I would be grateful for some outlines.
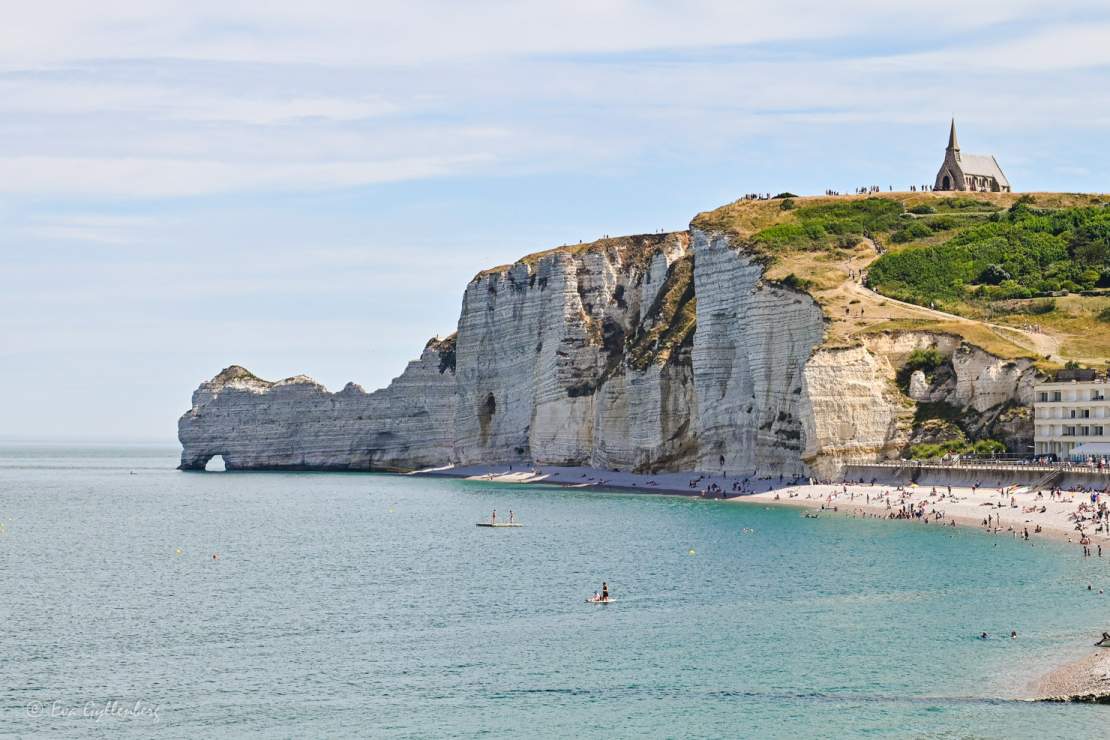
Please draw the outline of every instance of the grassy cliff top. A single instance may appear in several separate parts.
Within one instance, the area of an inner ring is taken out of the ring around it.
[[[868,201],[889,201],[901,205],[901,212],[913,213],[915,209],[933,208],[935,214],[958,216],[1002,210],[1010,207],[1021,198],[1032,198],[1036,205],[1046,208],[1067,208],[1110,204],[1110,195],[1071,193],[1029,193],[881,192],[870,195],[810,196],[757,201],[739,200],[716,209],[698,214],[691,223],[691,227],[709,231],[729,232],[746,239],[756,237],[760,232],[779,224],[820,223],[823,227],[835,221],[879,225],[865,219]],[[782,205],[789,200],[788,208]]]
[[[829,320],[826,345],[848,347],[864,335],[884,331],[921,330],[956,334],[1002,357],[1029,357],[1048,369],[1070,360],[1101,367],[1110,356],[1110,196],[1066,193],[942,193],[932,192],[739,201],[696,216],[693,228],[731,233],[767,265],[767,277],[805,289],[820,302]]]

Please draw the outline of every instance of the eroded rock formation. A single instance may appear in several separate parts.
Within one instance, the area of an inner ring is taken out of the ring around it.
[[[234,365],[198,387],[191,408],[179,421],[183,469],[201,469],[213,455],[222,455],[229,469],[292,469],[397,470],[469,463],[527,461],[641,471],[680,470],[726,471],[739,474],[834,475],[847,461],[895,456],[922,434],[1003,435],[1017,443],[1031,426],[1023,412],[1030,400],[1034,370],[1030,361],[1003,361],[950,335],[913,331],[871,335],[852,347],[823,347],[826,322],[820,306],[806,292],[765,280],[763,265],[731,236],[692,229],[686,232],[625,237],[551,250],[477,275],[465,289],[456,335],[434,341],[386,388],[369,394],[353,383],[333,394],[304,375],[269,383]],[[942,353],[946,363],[930,375],[915,373],[900,386],[897,374],[911,351],[927,347]]]

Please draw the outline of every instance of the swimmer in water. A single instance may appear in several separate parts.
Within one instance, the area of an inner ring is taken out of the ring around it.
[[[980,636],[979,635],[979,639],[984,640],[990,639],[989,638],[989,636],[987,632],[982,632]]]

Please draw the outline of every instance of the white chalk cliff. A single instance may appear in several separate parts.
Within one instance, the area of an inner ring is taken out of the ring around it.
[[[477,275],[465,289],[456,334],[432,341],[389,387],[368,394],[353,383],[333,394],[304,375],[269,383],[234,365],[200,386],[179,424],[183,469],[199,469],[218,454],[230,469],[406,470],[453,464],[524,461],[642,471],[683,470],[832,475],[848,460],[896,456],[910,441],[916,402],[949,404],[986,429],[1007,409],[1030,401],[1034,369],[1028,361],[1003,361],[948,335],[919,332],[879,334],[852,348],[824,348],[825,320],[821,308],[806,292],[765,280],[763,265],[733,237],[692,228],[686,232],[625,237],[551,250]],[[934,347],[951,360],[932,380],[914,374],[903,393],[895,379],[911,350]]]

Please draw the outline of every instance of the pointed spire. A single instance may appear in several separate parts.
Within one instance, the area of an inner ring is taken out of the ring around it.
[[[960,148],[958,142],[955,125],[953,116],[951,122],[950,135],[947,150],[959,151]]]

